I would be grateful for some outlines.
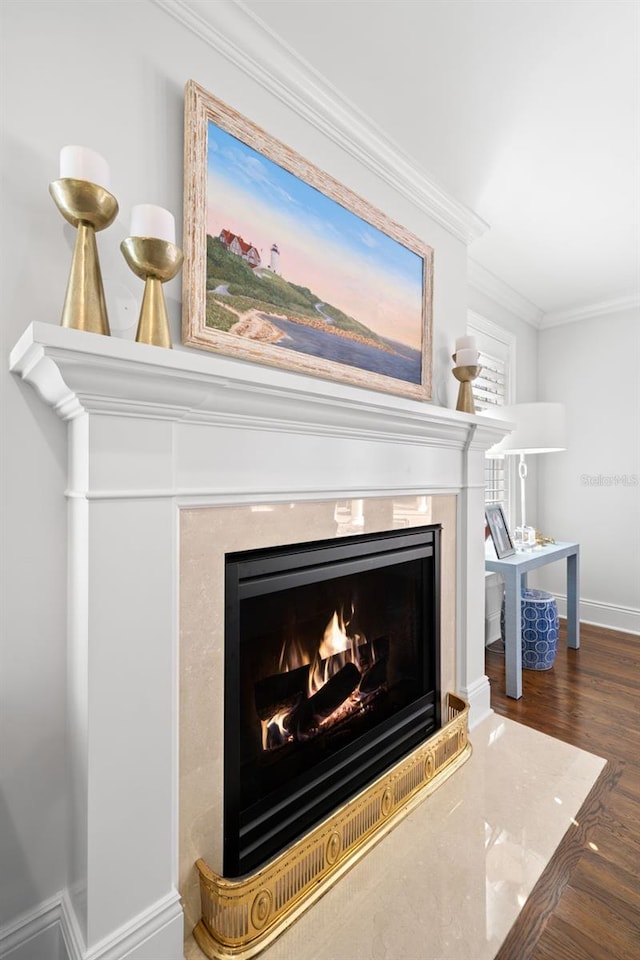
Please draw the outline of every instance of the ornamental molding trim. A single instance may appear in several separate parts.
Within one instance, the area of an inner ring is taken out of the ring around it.
[[[467,275],[468,285],[472,288],[485,295],[520,319],[528,323],[536,328],[540,328],[543,316],[543,311],[497,277],[475,260],[468,258]]]
[[[630,295],[570,308],[565,310],[551,311],[543,315],[539,328],[544,329],[585,320],[601,318],[628,310],[640,310],[640,294]]]
[[[28,942],[34,944],[50,930],[59,927],[61,915],[61,892],[34,906],[31,910],[20,915],[0,928],[0,956],[5,957],[24,946]]]
[[[573,307],[563,310],[545,312],[540,308],[533,304],[476,261],[468,257],[467,279],[469,287],[485,295],[524,321],[540,330],[571,323],[613,315],[628,310],[640,310],[640,294],[633,294]]]
[[[159,951],[163,949],[161,942],[163,933],[170,925],[177,925],[182,933],[184,920],[179,893],[175,890],[170,891],[166,896],[143,911],[131,920],[97,943],[86,947],[67,888],[61,895],[60,908],[60,920],[62,936],[69,960],[119,960],[143,945],[153,944]]]
[[[507,347],[511,353],[515,352],[517,344],[517,338],[516,334],[473,310],[469,309],[467,313],[468,324],[474,328],[474,332],[479,332],[498,341]]]
[[[482,235],[490,227],[476,213],[454,198],[429,178],[413,158],[398,149],[378,126],[335,88],[313,67],[290,47],[256,15],[237,0],[222,0],[204,5],[196,5],[188,0],[152,0],[155,4],[193,33],[332,141],[369,169],[456,237],[468,244]]]

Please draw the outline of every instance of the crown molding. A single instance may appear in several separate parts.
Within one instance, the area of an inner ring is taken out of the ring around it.
[[[467,312],[468,323],[477,331],[500,342],[508,347],[510,351],[515,350],[517,342],[517,338],[516,334],[473,310],[469,308]]]
[[[544,313],[540,325],[540,329],[545,329],[571,323],[608,316],[624,311],[640,309],[640,294],[626,296],[575,307],[563,310]]]
[[[468,257],[467,264],[467,280],[470,287],[484,294],[522,320],[537,328],[541,326],[543,311],[497,277],[476,261]]]
[[[538,329],[545,329],[561,325],[608,316],[627,310],[640,309],[640,295],[635,294],[569,308],[564,310],[544,312],[506,284],[476,261],[468,257],[467,281],[470,287],[484,294],[521,319]]]
[[[397,148],[377,125],[329,83],[322,75],[287,44],[258,17],[238,0],[221,0],[206,4],[206,16],[188,0],[152,0],[156,5],[184,26],[327,137],[364,165],[460,240],[468,244],[482,235],[489,225],[470,209],[455,199],[429,178],[411,157]]]

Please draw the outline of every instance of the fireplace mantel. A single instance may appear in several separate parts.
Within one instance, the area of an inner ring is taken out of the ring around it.
[[[77,958],[119,958],[131,953],[138,960],[175,960],[182,955],[182,911],[177,890],[178,782],[178,530],[181,509],[205,506],[404,495],[453,494],[457,499],[456,692],[471,703],[471,728],[489,712],[489,687],[484,671],[484,580],[483,463],[485,450],[505,436],[507,425],[428,404],[193,350],[168,350],[36,322],[29,327],[11,353],[10,365],[68,425],[68,695],[70,831],[70,871],[67,905]]]
[[[408,441],[416,445],[465,449],[471,439],[473,448],[484,450],[505,435],[500,426],[487,420],[422,402],[309,377],[273,368],[253,365],[201,351],[164,349],[121,339],[100,337],[36,321],[28,328],[11,353],[10,368],[31,384],[63,420],[72,420],[85,412],[242,428],[247,426],[323,436],[370,438],[384,442]]]

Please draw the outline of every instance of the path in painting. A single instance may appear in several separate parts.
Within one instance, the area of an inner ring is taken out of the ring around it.
[[[329,315],[323,310],[325,304],[321,302],[317,302],[315,306],[316,311],[320,314],[325,322],[329,324],[333,324],[334,322],[333,318]]]
[[[263,319],[279,329],[287,338],[285,342],[286,348],[324,359],[350,365],[365,370],[404,381],[419,384],[421,380],[421,355],[419,351],[389,340],[384,341],[397,353],[389,353],[384,350],[290,321],[264,313],[260,313]]]

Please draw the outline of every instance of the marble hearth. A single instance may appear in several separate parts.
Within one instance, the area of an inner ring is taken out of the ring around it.
[[[603,759],[492,713],[473,731],[473,753],[469,761],[408,816],[307,913],[260,955],[261,960],[482,960],[493,959],[566,831],[577,824],[578,811],[605,765]],[[185,960],[202,960],[204,956],[192,938],[186,939]]]

